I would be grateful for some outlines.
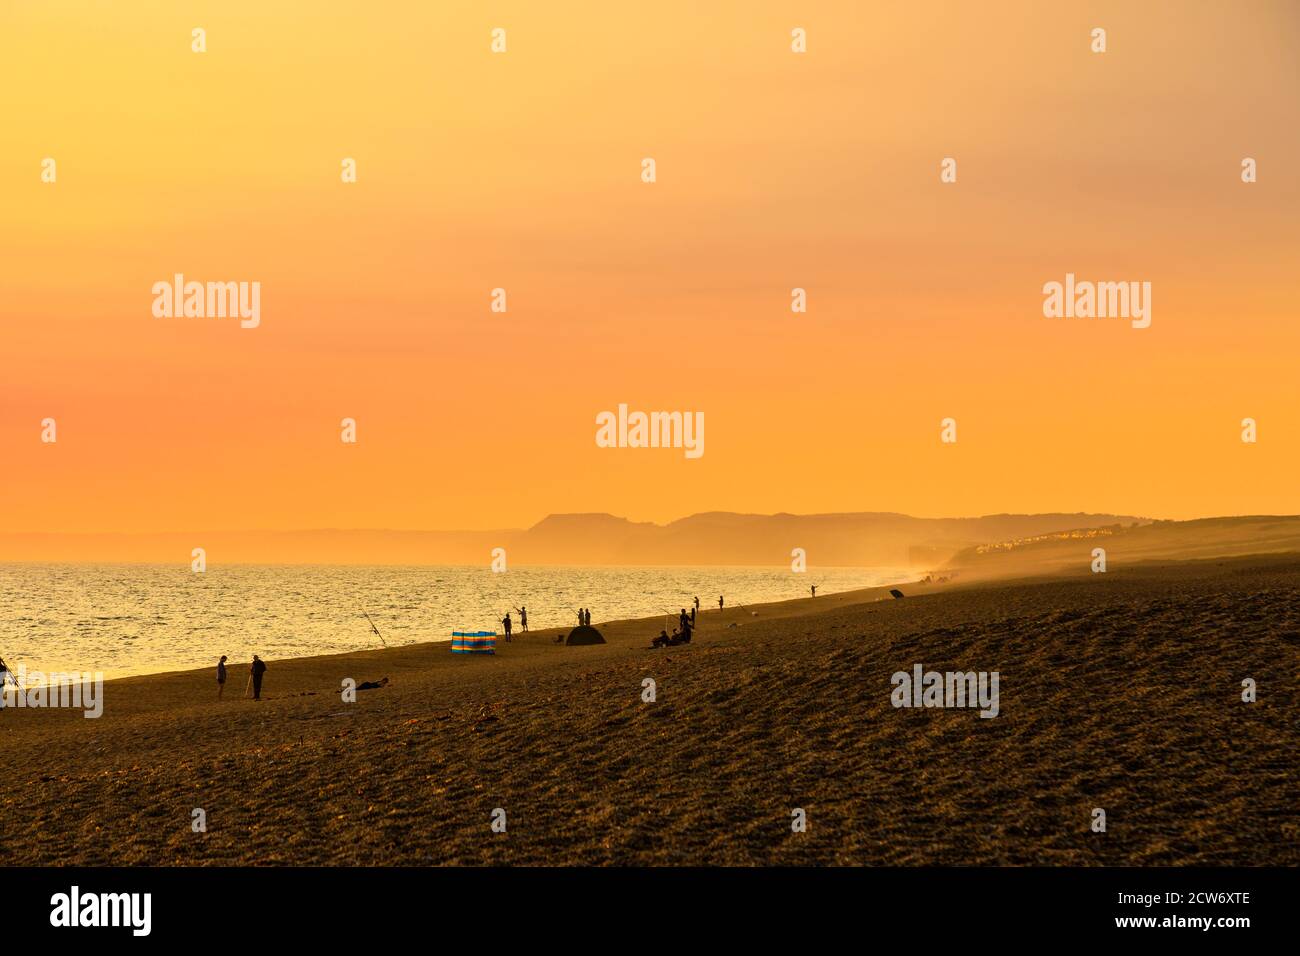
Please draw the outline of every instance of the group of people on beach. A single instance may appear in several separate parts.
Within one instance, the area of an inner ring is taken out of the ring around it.
[[[504,632],[505,640],[510,643],[512,633],[513,625],[509,610],[501,622]],[[520,615],[521,630],[526,633],[528,630],[528,622],[526,605],[515,609]]]
[[[664,629],[656,640],[654,646],[660,646],[661,642],[673,644],[689,642],[696,625],[696,616],[700,607],[700,599],[698,595],[693,598],[693,606],[689,612],[684,607],[680,611],[678,626],[670,636]],[[500,621],[506,642],[511,642],[514,629],[514,623],[509,610]],[[579,608],[577,612],[578,626],[590,627],[592,619],[590,608]],[[525,605],[513,608],[518,613],[521,632],[528,633],[528,613]],[[720,612],[725,608],[725,597],[721,594],[718,599],[718,605]],[[814,597],[816,592],[815,584],[811,589]]]
[[[508,610],[501,621],[504,632],[505,640],[509,643],[512,639],[513,621]],[[513,609],[519,613],[520,624],[522,633],[528,633],[528,619],[526,605]],[[591,614],[590,609],[580,608],[577,612],[579,626],[591,626]]]
[[[689,614],[685,608],[680,609],[678,625],[671,636],[664,629],[653,643],[655,647],[689,643],[696,624],[696,616],[700,606],[700,600],[697,594]],[[244,696],[260,701],[264,676],[269,667],[254,653],[249,669],[249,679]],[[227,678],[227,655],[222,655],[217,665],[218,700],[222,699]],[[507,643],[512,640],[513,623],[509,610],[501,621]],[[577,612],[579,626],[591,627],[591,613],[589,608],[579,608]],[[518,612],[522,633],[528,633],[528,618],[526,605],[513,609]],[[6,678],[11,679],[6,663],[0,657],[0,692]],[[721,594],[718,599],[719,611],[723,610],[726,602]],[[812,596],[816,597],[816,585],[812,585]]]
[[[268,668],[258,655],[254,654],[249,669],[249,680],[246,686],[245,696],[260,701],[260,697],[264,675]],[[227,678],[226,655],[222,655],[217,665],[218,700],[222,699]]]
[[[695,605],[689,612],[684,608],[680,609],[678,625],[670,636],[665,629],[652,642],[652,647],[673,646],[690,643],[695,626],[698,607],[698,596],[695,600]]]

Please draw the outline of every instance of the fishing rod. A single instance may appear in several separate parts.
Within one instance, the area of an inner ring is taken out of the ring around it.
[[[26,690],[19,682],[15,673],[9,669],[8,664],[0,660],[0,692],[3,696],[5,684],[10,682],[16,688],[20,694],[26,694]]]
[[[363,614],[367,619],[375,635],[379,637],[383,646],[387,646],[380,632],[363,606]]]

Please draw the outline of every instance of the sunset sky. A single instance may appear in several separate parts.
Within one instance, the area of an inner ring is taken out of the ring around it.
[[[1300,512],[1300,121],[1300,5],[1168,3],[676,2],[645,3],[16,2],[0,5],[0,453],[0,531],[523,527],[552,512],[603,511],[658,522],[705,510],[818,512],[884,510],[931,516],[1081,510],[1169,517]],[[236,319],[153,318],[151,286],[180,272],[190,279],[261,282],[261,327],[241,330]],[[1042,285],[1070,272],[1082,279],[1151,281],[1153,321],[1044,319]],[[597,448],[595,416],[624,402],[639,410],[703,411],[707,452]],[[791,288],[807,288],[808,314],[790,313]],[[489,312],[492,288],[507,289],[509,312]],[[958,443],[939,442],[942,418],[957,419]],[[358,444],[340,442],[342,418],[357,419]],[[1245,416],[1259,421],[1258,444],[1239,440]],[[957,159],[958,182],[940,183],[940,160]],[[1107,29],[1108,52],[1090,52],[1091,28]],[[792,28],[807,29],[808,53],[790,52]],[[342,158],[357,159],[358,183],[340,182]],[[1257,159],[1259,182],[1241,183],[1242,158]],[[492,28],[507,30],[507,53],[490,52]],[[641,158],[656,159],[658,182],[641,182]],[[207,30],[207,53],[191,53],[192,28]],[[57,419],[58,443],[40,441],[45,417]],[[57,183],[41,182],[43,158],[57,160]]]

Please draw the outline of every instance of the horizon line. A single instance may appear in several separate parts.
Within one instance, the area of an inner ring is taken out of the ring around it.
[[[1288,514],[1272,513],[1208,514],[1185,518],[1164,518],[1104,511],[1068,511],[994,512],[975,515],[918,515],[892,511],[848,511],[797,513],[783,511],[767,513],[712,510],[692,513],[666,522],[633,519],[607,512],[552,512],[527,527],[453,528],[339,527],[335,526],[274,528],[193,528],[137,530],[0,530],[0,536],[150,536],[176,534],[314,534],[325,533],[348,534],[483,534],[528,532],[551,517],[606,517],[633,524],[663,528],[678,522],[707,515],[728,515],[740,517],[765,518],[787,517],[807,518],[878,516],[898,517],[929,521],[964,521],[1006,517],[1034,517],[1054,515],[1135,519],[1141,522],[1181,522],[1246,518],[1261,519],[1300,518],[1300,513]]]

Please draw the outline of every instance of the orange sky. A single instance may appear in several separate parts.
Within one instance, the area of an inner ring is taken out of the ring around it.
[[[660,522],[701,510],[778,511],[896,510],[925,516],[1088,509],[1169,517],[1300,511],[1299,294],[1300,8],[1291,3],[678,3],[137,3],[14,3],[0,7],[0,357],[1,531],[119,531],[323,527],[491,528],[529,525],[551,511],[603,511]],[[1070,272],[1089,279],[1151,281],[1153,325],[1044,319],[1041,286]],[[234,320],[153,318],[151,285],[178,272],[194,279],[261,281],[262,326],[244,331]],[[595,414],[618,406],[705,412],[707,453],[596,448]],[[808,289],[809,314],[789,312],[793,286]],[[490,289],[507,288],[509,313],[488,311]],[[942,157],[958,159],[958,183],[938,182]],[[357,158],[359,183],[340,183],[341,158]],[[940,444],[939,421],[957,419],[958,444]],[[1089,52],[1092,27],[1108,29],[1108,53]],[[490,29],[507,28],[508,53],[490,53]],[[1244,156],[1258,159],[1259,183],[1239,182]],[[358,420],[359,443],[339,441],[341,418]],[[1259,443],[1239,441],[1244,416],[1259,421]],[[794,26],[808,29],[808,53],[789,52]],[[58,420],[58,443],[40,442],[42,418]],[[639,181],[644,156],[658,161],[658,183]],[[207,29],[208,53],[190,52],[194,26]],[[57,160],[57,183],[39,181],[44,157]]]

